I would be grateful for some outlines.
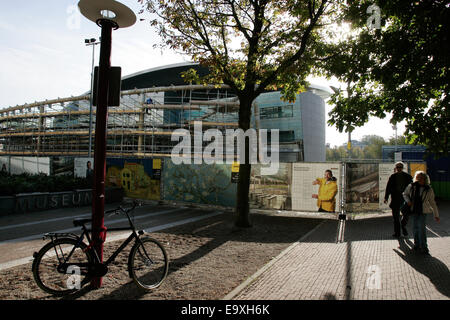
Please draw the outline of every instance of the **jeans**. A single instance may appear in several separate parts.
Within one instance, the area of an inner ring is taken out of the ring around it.
[[[400,208],[395,207],[393,208],[392,209],[392,214],[394,222],[394,234],[398,236],[400,236],[401,232],[400,228],[406,229],[406,226],[408,222],[409,217],[407,216],[400,216]]]
[[[413,219],[413,226],[414,242],[415,246],[421,249],[427,249],[426,225],[426,218],[427,214],[414,214],[416,215],[412,215]]]

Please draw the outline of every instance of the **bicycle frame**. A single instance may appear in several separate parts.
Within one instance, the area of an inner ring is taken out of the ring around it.
[[[92,233],[92,229],[88,229],[83,223],[81,227],[82,231],[80,236],[70,233],[49,233],[44,236],[46,237],[50,237],[53,243],[54,238],[63,237],[70,237],[78,241],[76,245],[67,256],[65,260],[61,265],[64,266],[66,265],[66,261],[70,259],[77,246],[79,246],[83,241],[85,236],[88,241],[88,245],[87,249],[94,253],[93,256],[95,264],[101,264],[105,266],[105,267],[115,260],[118,255],[128,244],[134,240],[136,241],[140,241],[139,235],[145,234],[142,230],[137,231],[128,213],[135,209],[136,204],[133,207],[127,210],[123,209],[120,205],[117,209],[106,211],[107,212],[114,212],[120,209],[127,217],[130,226],[128,227],[109,228],[107,231],[124,231],[131,230],[132,232],[128,238],[121,244],[119,248],[115,250],[113,254],[108,258],[106,262],[101,262],[96,250],[91,250],[93,245],[92,240],[88,233]],[[57,251],[56,254],[59,261],[60,259]],[[77,264],[69,264],[72,265],[79,265]],[[144,253],[148,256],[147,252]],[[83,266],[85,264],[80,264]]]
[[[108,266],[112,262],[113,262],[120,252],[134,239],[137,241],[140,241],[139,235],[141,235],[145,232],[141,231],[136,232],[136,229],[128,213],[133,210],[134,210],[135,206],[127,211],[121,207],[117,208],[126,214],[130,226],[128,227],[108,228],[107,231],[124,231],[131,230],[132,232],[128,238],[123,242],[119,248],[115,250],[113,254],[107,259],[107,261],[102,263],[104,266]],[[84,241],[83,240],[85,234],[89,244],[88,248],[92,248],[92,242],[88,232],[92,233],[92,229],[87,229],[84,225],[82,226],[83,232],[80,237],[80,241]],[[97,253],[96,250],[92,250],[94,253],[94,258],[96,261],[96,263],[101,263]],[[112,211],[116,211],[116,209]]]
[[[128,274],[138,286],[145,290],[150,290],[159,286],[167,275],[168,269],[168,258],[164,247],[156,240],[149,237],[142,238],[144,231],[137,231],[129,213],[134,210],[138,202],[134,201],[132,208],[125,209],[120,206],[116,209],[105,211],[105,214],[112,213],[125,213],[128,219],[129,226],[106,229],[102,237],[109,231],[131,231],[130,235],[118,246],[105,262],[101,261],[93,243],[93,229],[85,226],[92,223],[92,219],[79,218],[72,221],[74,225],[81,228],[81,234],[69,233],[48,233],[44,235],[44,240],[51,237],[51,242],[45,244],[43,248],[33,254],[34,259],[32,267],[33,275],[38,286],[45,291],[57,295],[69,293],[79,289],[95,277],[102,277],[108,273],[108,267],[116,258],[121,251],[132,242],[134,242],[128,255]],[[162,271],[161,275],[151,279],[143,278],[142,271],[145,275],[154,269],[158,273]],[[72,275],[76,275],[79,286],[72,288],[67,281],[73,281]],[[51,272],[64,275],[55,277]],[[68,277],[65,288],[63,279]],[[57,261],[53,259],[55,252]],[[77,278],[80,274],[84,278]],[[116,222],[125,220],[120,219]],[[41,264],[45,267],[40,268]]]

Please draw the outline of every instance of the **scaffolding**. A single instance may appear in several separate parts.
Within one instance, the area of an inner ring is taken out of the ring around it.
[[[194,121],[202,121],[203,127],[212,127],[222,130],[230,128],[237,128],[239,102],[226,85],[188,85],[184,86],[157,87],[122,91],[120,107],[108,107],[107,142],[107,157],[137,157],[141,158],[162,157],[169,157],[172,149],[178,142],[172,140],[172,136],[183,133],[174,130],[185,129],[192,133]],[[90,94],[75,97],[61,98],[32,103],[0,110],[0,155],[43,156],[89,156]],[[95,118],[96,108],[92,107],[92,140],[95,136]],[[92,145],[92,154],[95,146]]]

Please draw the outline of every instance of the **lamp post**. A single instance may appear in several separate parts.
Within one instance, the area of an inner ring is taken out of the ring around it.
[[[91,158],[92,142],[92,109],[93,105],[94,77],[94,65],[95,49],[95,45],[100,44],[100,42],[97,42],[95,38],[91,38],[89,39],[85,39],[85,42],[86,46],[92,46],[92,58],[91,79],[90,97],[89,122],[89,142],[88,157]]]
[[[395,152],[397,152],[397,137],[398,139],[397,132],[397,125],[396,122],[393,126],[393,130],[395,131],[395,137],[394,135],[395,142],[394,140],[395,146]]]
[[[78,4],[81,14],[101,27],[101,39],[98,80],[94,85],[97,89],[97,104],[95,138],[94,163],[94,177],[92,211],[92,234],[93,248],[97,253],[101,263],[103,260],[103,245],[106,235],[106,230],[104,223],[105,188],[106,168],[106,142],[108,95],[110,77],[111,65],[110,59],[111,55],[111,38],[113,29],[124,28],[133,25],[136,21],[136,17],[132,10],[126,6],[114,0],[80,0]],[[92,287],[97,288],[101,287],[102,281],[101,275],[97,275],[91,282]]]

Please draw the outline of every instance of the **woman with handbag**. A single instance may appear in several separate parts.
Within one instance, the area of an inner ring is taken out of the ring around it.
[[[413,183],[408,185],[403,193],[404,198],[411,210],[411,215],[413,218],[414,250],[427,254],[429,254],[427,243],[426,230],[426,219],[427,215],[433,213],[434,219],[438,222],[440,222],[439,214],[435,199],[434,192],[430,185],[430,181],[428,175],[422,171],[417,171],[414,176]]]

